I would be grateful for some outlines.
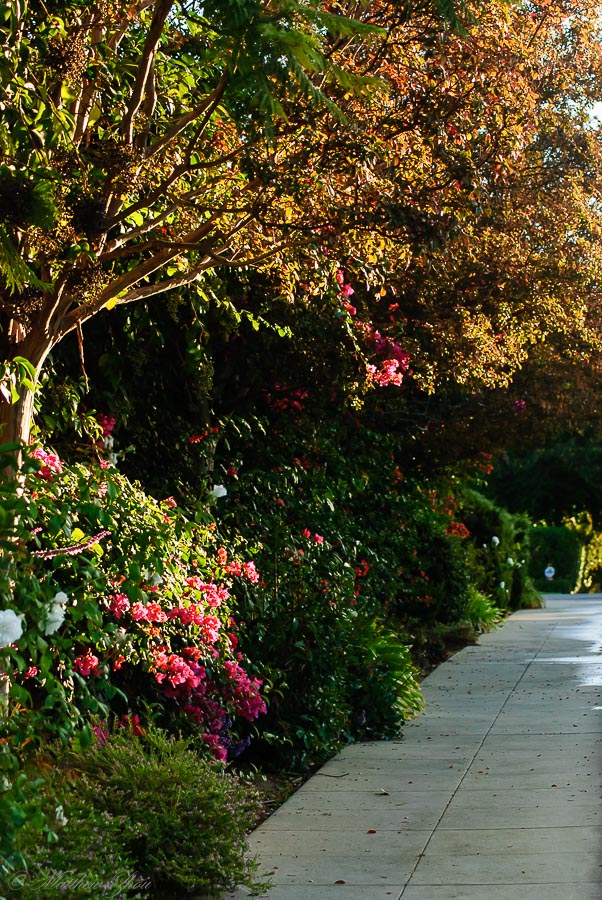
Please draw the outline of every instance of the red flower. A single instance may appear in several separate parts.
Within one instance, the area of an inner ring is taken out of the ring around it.
[[[87,677],[91,674],[99,675],[102,670],[99,667],[99,659],[89,649],[85,655],[79,655],[74,661],[73,665],[77,672],[84,677]]]
[[[95,416],[96,420],[101,427],[103,431],[103,437],[109,437],[112,433],[116,423],[115,417],[100,413]]]
[[[225,566],[227,562],[228,555],[226,549],[222,547],[220,547],[217,552],[217,561],[220,566]]]

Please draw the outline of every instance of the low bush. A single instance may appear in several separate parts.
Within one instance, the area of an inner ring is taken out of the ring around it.
[[[541,600],[533,586],[529,573],[530,559],[530,520],[525,516],[510,513],[476,491],[465,488],[461,494],[462,517],[470,533],[470,540],[466,542],[468,570],[474,587],[492,600],[494,606],[504,611],[541,606]]]
[[[602,532],[592,529],[584,548],[584,555],[581,584],[579,586],[579,590],[590,592],[600,592],[602,589]]]
[[[253,889],[256,864],[247,857],[246,833],[257,817],[258,801],[254,792],[220,765],[199,755],[189,740],[170,737],[167,733],[153,728],[137,735],[123,728],[83,751],[58,751],[51,763],[45,765],[49,778],[45,798],[49,820],[56,831],[52,840],[41,844],[38,831],[30,824],[23,827],[18,843],[27,865],[27,871],[10,879],[11,892],[25,900],[59,900],[96,900],[100,898],[178,898],[202,894],[217,897],[239,884]]]
[[[469,589],[470,598],[466,610],[466,619],[474,629],[476,633],[492,631],[499,623],[503,617],[503,612],[498,608],[494,606],[490,598],[471,585]]]
[[[402,640],[378,623],[356,595],[356,574],[327,540],[316,541],[316,534],[289,536],[292,542],[279,550],[274,529],[271,546],[258,546],[256,556],[264,583],[239,585],[237,615],[241,621],[239,629],[244,646],[252,649],[253,666],[265,683],[268,710],[255,727],[257,735],[249,752],[252,758],[292,769],[302,769],[322,761],[341,747],[343,742],[369,735],[396,735],[405,719],[420,707],[420,695],[409,652]]]

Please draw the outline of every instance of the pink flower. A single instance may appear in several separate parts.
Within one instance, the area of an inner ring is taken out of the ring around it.
[[[208,583],[203,586],[202,590],[205,601],[210,608],[217,608],[221,606],[224,601],[228,600],[229,596],[229,591],[225,588]]]
[[[313,536],[314,543],[321,544],[324,542],[324,537],[320,535],[316,533]]]
[[[357,313],[357,308],[348,302],[344,300],[343,305],[347,311],[351,316],[355,316]]]
[[[336,273],[336,279],[338,283],[338,284],[342,285],[344,282],[344,270],[342,269],[338,269]]]
[[[198,576],[193,576],[185,579],[185,583],[190,587],[196,590],[200,590],[203,584],[202,579]]]
[[[48,453],[41,448],[36,448],[31,451],[30,455],[43,463],[42,467],[36,476],[42,478],[48,481],[52,480],[53,474],[61,474],[63,470],[61,461],[57,455],[52,453]]]
[[[251,679],[245,671],[234,661],[226,661],[224,665],[230,680],[229,689],[237,713],[249,721],[253,721],[262,713],[267,712],[267,707],[260,694],[260,690],[262,683],[259,679]]]
[[[227,757],[227,751],[220,743],[217,735],[207,733],[201,735],[202,739],[208,744],[212,751],[214,758],[220,761],[226,761]]]
[[[389,353],[397,362],[402,372],[406,372],[409,368],[410,360],[410,354],[402,349],[402,347],[394,341],[390,343]]]
[[[122,615],[130,609],[130,603],[128,597],[122,593],[118,593],[113,596],[110,606],[110,610],[115,617],[119,619]]]
[[[244,574],[251,583],[257,583],[259,580],[259,574],[257,570],[254,562],[247,562],[243,564]]]
[[[309,529],[307,528],[305,528],[302,532],[302,537],[306,538],[307,539],[311,538],[311,533]]]
[[[368,380],[379,386],[394,385],[398,386],[402,384],[403,378],[403,373],[398,371],[399,363],[397,359],[386,359],[381,365],[380,371],[373,365],[367,365]]]
[[[133,606],[131,612],[132,619],[135,621],[148,621],[148,617],[147,608],[141,602],[136,602]]]
[[[199,623],[203,637],[207,643],[213,644],[219,639],[220,620],[214,616],[204,616],[201,622]]]
[[[198,605],[194,604],[191,604],[186,607],[180,607],[174,608],[168,611],[167,616],[170,619],[174,619],[179,618],[183,625],[200,624],[202,620],[202,614]]]
[[[23,677],[26,679],[34,678],[38,673],[38,668],[34,666],[30,666],[25,672]]]
[[[91,674],[99,674],[101,670],[99,668],[99,659],[89,649],[86,654],[78,656],[74,661],[73,665],[77,672],[84,677],[87,677]]]
[[[111,435],[116,423],[115,417],[100,413],[95,416],[96,420],[103,430],[103,437],[108,437]]]
[[[149,603],[146,608],[147,612],[147,620],[150,622],[161,623],[167,621],[167,614],[161,607],[159,603]]]
[[[91,728],[100,746],[104,746],[109,737],[109,733],[108,730],[100,725],[96,725]]]
[[[161,623],[167,621],[168,617],[167,613],[161,608],[160,603],[150,603],[145,605],[137,601],[133,606],[131,611],[131,615],[134,621],[145,621],[151,623]]]
[[[182,688],[189,691],[198,687],[205,675],[205,669],[192,662],[188,664],[179,654],[168,654],[161,652],[155,654],[154,661],[156,669],[155,680],[161,684],[167,681],[165,689],[169,696],[177,696]]]

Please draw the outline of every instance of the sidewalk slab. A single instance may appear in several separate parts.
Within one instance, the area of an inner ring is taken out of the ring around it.
[[[402,740],[352,744],[332,759],[250,836],[250,853],[258,855],[261,873],[274,873],[266,900],[481,900],[594,900],[602,898],[602,595],[580,596],[548,596],[545,609],[515,612],[501,627],[439,666],[423,683],[426,711],[404,726]],[[228,900],[244,900],[249,892],[238,890]]]

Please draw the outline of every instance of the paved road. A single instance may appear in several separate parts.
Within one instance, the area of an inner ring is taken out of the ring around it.
[[[437,668],[423,683],[427,711],[405,727],[402,741],[355,744],[331,760],[251,836],[251,849],[259,856],[262,872],[273,871],[272,889],[262,897],[278,900],[517,900],[602,900],[602,814],[600,796],[602,760],[602,595],[579,596],[547,595],[545,609],[517,612],[500,627]],[[249,895],[240,891],[230,897],[239,900]]]

